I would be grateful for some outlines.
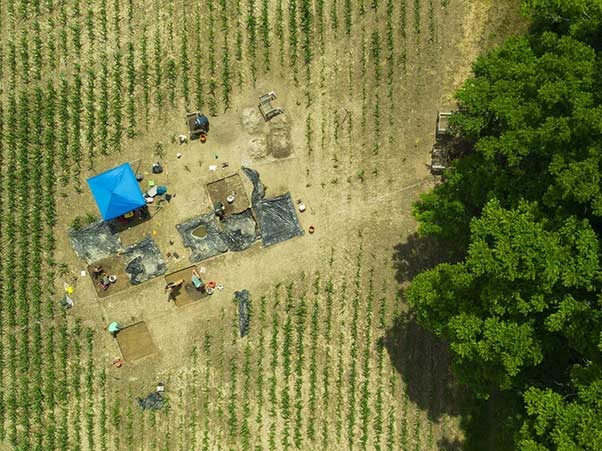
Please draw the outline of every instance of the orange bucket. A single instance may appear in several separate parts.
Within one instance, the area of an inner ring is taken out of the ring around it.
[[[207,139],[207,135],[205,133],[201,133],[199,138],[201,142],[201,143],[205,143]]]

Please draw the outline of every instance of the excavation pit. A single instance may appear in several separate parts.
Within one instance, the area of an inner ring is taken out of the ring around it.
[[[149,331],[145,322],[141,321],[125,328],[119,331],[116,338],[123,357],[125,361],[133,362],[156,353],[157,351]]]
[[[240,176],[236,173],[231,175],[207,184],[207,188],[213,207],[219,201],[226,207],[224,212],[226,216],[243,212],[251,206]],[[234,193],[234,199],[232,202],[228,202],[228,196]]]
[[[96,293],[99,298],[103,298],[121,291],[129,287],[130,286],[128,274],[125,271],[125,263],[122,257],[118,255],[113,256],[102,259],[91,264],[87,267],[88,273],[94,286]],[[92,270],[97,265],[101,266],[104,272],[109,276],[116,276],[115,282],[110,284],[107,289],[103,288],[100,283],[102,276],[95,277]]]
[[[174,293],[174,302],[177,307],[181,307],[211,296],[203,290],[198,290],[191,281],[192,272],[196,267],[197,273],[200,269],[195,266],[190,266],[179,271],[166,275],[165,280],[166,284],[170,282],[174,282],[181,279],[185,281],[182,287],[175,292]],[[199,274],[203,282],[207,284],[209,280],[206,273],[203,274]]]

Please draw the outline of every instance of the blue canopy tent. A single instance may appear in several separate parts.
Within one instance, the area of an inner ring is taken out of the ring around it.
[[[97,175],[88,179],[87,182],[94,197],[100,211],[102,218],[106,221],[110,220],[136,209],[147,204],[145,200],[134,173],[128,162],[119,166]]]

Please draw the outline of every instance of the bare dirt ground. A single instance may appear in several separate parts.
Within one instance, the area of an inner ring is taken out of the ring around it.
[[[189,267],[189,250],[183,246],[175,225],[213,208],[206,184],[240,170],[251,137],[240,122],[242,109],[256,105],[258,95],[274,89],[292,127],[293,158],[255,164],[270,197],[290,191],[294,199],[303,199],[308,208],[298,217],[305,232],[311,224],[317,231],[264,249],[259,243],[242,252],[230,252],[200,263],[210,269],[211,278],[226,288],[181,310],[165,300],[163,276],[99,299],[89,276],[77,279],[72,314],[97,331],[97,365],[108,368],[108,397],[132,403],[132,393],[143,394],[159,380],[166,380],[171,408],[154,430],[146,427],[157,419],[137,412],[133,421],[138,450],[164,443],[175,449],[199,449],[205,437],[210,449],[240,448],[239,423],[252,416],[253,444],[271,449],[271,429],[278,436],[276,449],[293,446],[283,437],[303,427],[303,449],[317,449],[323,427],[328,449],[348,449],[363,435],[360,408],[364,392],[373,416],[379,412],[377,397],[382,396],[383,431],[397,450],[409,443],[417,449],[451,448],[463,440],[458,418],[457,389],[453,385],[443,346],[409,324],[393,322],[394,316],[407,309],[399,297],[394,260],[394,247],[416,231],[410,208],[419,195],[437,183],[428,170],[429,152],[433,143],[436,111],[454,108],[452,93],[461,85],[477,55],[517,27],[511,23],[516,12],[489,0],[451,1],[445,9],[436,1],[432,15],[434,34],[429,33],[428,1],[421,1],[420,34],[413,27],[413,6],[407,2],[407,35],[403,43],[396,27],[392,100],[386,97],[385,64],[377,85],[371,59],[362,77],[360,42],[362,38],[369,54],[372,29],[383,29],[385,11],[369,12],[355,24],[353,41],[327,27],[325,52],[310,65],[311,84],[296,86],[285,66],[259,76],[256,85],[236,92],[231,109],[213,118],[207,144],[196,142],[181,146],[170,140],[185,131],[185,108],[171,110],[151,122],[148,132],[124,143],[122,152],[97,160],[97,172],[127,161],[140,162],[141,172],[176,195],[147,221],[121,233],[124,246],[151,235],[164,256],[169,274]],[[146,323],[157,353],[116,370],[109,365],[120,353],[118,345],[103,329],[110,321]],[[86,188],[81,194],[68,190],[60,202],[56,258],[76,274],[85,267],[68,244],[67,227],[75,217],[96,208]],[[244,288],[251,292],[253,313],[250,338],[239,341],[234,291]],[[317,401],[316,439],[308,439],[305,420],[291,420],[294,398],[303,402],[303,418],[311,416],[312,382],[321,394],[330,385],[329,399]],[[286,284],[294,281],[293,312],[308,304],[293,321],[303,320],[306,328],[292,343],[287,342],[285,325],[292,312],[286,305]],[[333,329],[326,335],[327,278],[334,281]],[[316,304],[320,334],[312,352],[310,326]],[[291,366],[301,360],[302,369],[295,375],[286,371],[287,346],[294,350]],[[269,345],[276,328],[277,369],[270,371]],[[151,164],[159,159],[166,171],[158,176],[150,175]],[[372,449],[380,436],[370,428],[367,448]],[[156,142],[163,142],[165,158],[153,154]],[[375,132],[376,95],[381,113],[379,129]],[[377,324],[381,297],[386,327]],[[388,337],[386,358],[380,363],[381,343]],[[283,406],[283,392],[291,395],[290,413]],[[321,376],[312,380],[311,355]],[[406,49],[406,71],[401,70],[401,47]],[[251,183],[241,174],[244,190],[251,194]],[[278,389],[275,404],[268,397],[272,386]],[[354,311],[353,296],[362,297],[358,312]],[[265,318],[260,311],[260,298],[266,297]],[[277,61],[278,42],[273,42],[273,62]],[[307,89],[315,99],[307,107]],[[321,379],[326,366],[330,380]],[[306,69],[298,62],[301,79]],[[386,415],[394,415],[389,429]],[[360,330],[352,331],[355,317]],[[343,378],[336,384],[338,370]]]

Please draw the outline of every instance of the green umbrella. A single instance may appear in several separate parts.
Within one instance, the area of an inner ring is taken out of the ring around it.
[[[119,331],[120,329],[120,327],[118,323],[116,322],[111,322],[108,327],[108,331],[111,333],[115,333]]]

